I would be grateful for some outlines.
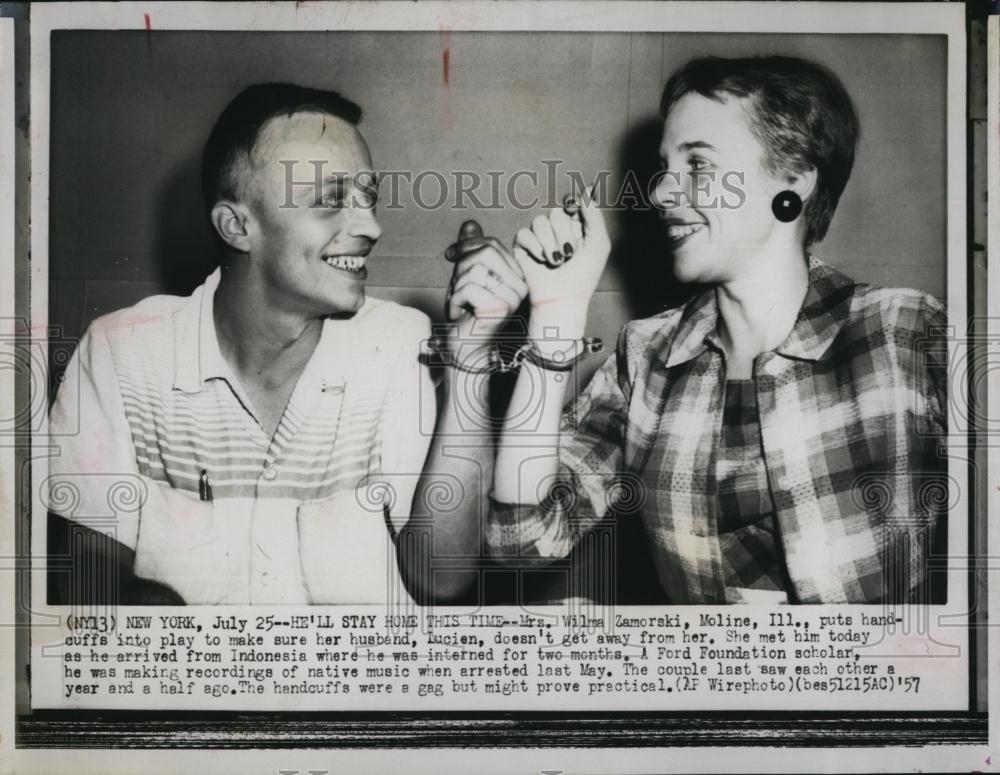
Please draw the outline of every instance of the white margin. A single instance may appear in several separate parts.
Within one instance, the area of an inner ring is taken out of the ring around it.
[[[59,29],[146,29],[146,14],[152,30],[273,30],[278,31],[373,30],[418,31],[516,31],[551,30],[591,32],[620,31],[782,33],[928,33],[948,36],[947,294],[949,323],[960,337],[967,333],[966,76],[965,9],[963,3],[888,3],[884,4],[735,2],[523,2],[409,2],[386,0],[379,2],[315,3],[207,3],[197,2],[45,3],[31,6],[31,293],[32,327],[48,322],[48,217],[50,32]],[[275,772],[279,769],[382,770],[389,768],[423,772],[465,771],[494,772],[557,770],[565,772],[706,771],[758,772],[835,771],[969,771],[985,768],[986,748],[901,747],[878,749],[743,748],[503,750],[457,750],[423,749],[405,753],[382,751],[273,750],[248,752],[136,751],[24,751],[17,772],[176,772]],[[48,473],[37,459],[33,475],[34,508],[39,508],[37,486]],[[966,586],[967,573],[949,577],[949,599]],[[967,524],[948,535],[959,546],[968,546]],[[44,589],[44,569],[33,569],[32,589]],[[959,510],[968,514],[969,496],[963,489]],[[40,533],[34,530],[32,550],[38,554]]]

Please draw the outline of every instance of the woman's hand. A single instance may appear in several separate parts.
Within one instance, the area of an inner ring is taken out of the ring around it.
[[[605,267],[611,247],[602,212],[595,203],[592,190],[584,194],[578,212],[571,216],[563,209],[553,209],[548,216],[542,215],[535,218],[530,229],[523,228],[516,235],[513,254],[525,277],[532,308],[532,322],[541,321],[549,325],[560,325],[581,329],[560,331],[560,336],[576,337],[585,323],[587,308]]]

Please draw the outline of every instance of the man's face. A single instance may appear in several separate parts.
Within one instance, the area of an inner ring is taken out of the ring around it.
[[[369,150],[357,129],[346,121],[327,114],[310,112],[275,118],[264,125],[254,147],[252,170],[243,194],[251,210],[249,258],[254,271],[261,274],[268,297],[278,308],[312,317],[356,312],[365,301],[366,259],[382,231],[375,215],[375,187]]]

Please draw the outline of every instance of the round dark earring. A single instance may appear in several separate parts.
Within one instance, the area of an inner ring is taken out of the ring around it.
[[[803,205],[801,198],[794,192],[790,190],[785,190],[778,193],[772,201],[772,210],[777,220],[781,222],[788,223],[793,221],[800,215]]]

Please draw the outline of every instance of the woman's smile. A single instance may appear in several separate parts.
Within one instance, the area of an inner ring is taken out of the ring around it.
[[[676,248],[688,241],[689,238],[702,231],[706,228],[704,223],[690,222],[672,222],[668,221],[666,225],[668,240],[672,247]]]

